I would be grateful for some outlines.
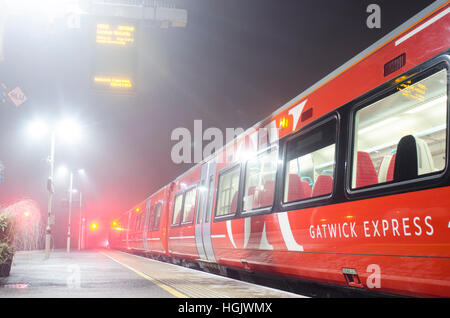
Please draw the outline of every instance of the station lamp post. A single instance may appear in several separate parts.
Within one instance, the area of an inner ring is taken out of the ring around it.
[[[56,137],[63,137],[67,141],[74,141],[80,138],[81,134],[81,130],[79,124],[72,119],[64,119],[56,125],[50,127],[43,121],[36,120],[31,123],[28,128],[30,135],[36,138],[42,137],[47,134],[47,131],[50,130],[50,154],[48,158],[49,168],[49,176],[47,180],[47,189],[49,193],[47,215],[47,222],[45,240],[45,259],[48,259],[50,255],[51,235],[51,225],[55,222],[52,218],[52,203],[54,192],[54,177],[55,145]]]
[[[73,193],[79,192],[79,200],[80,224],[79,235],[81,235],[81,222],[82,200],[82,192],[73,188],[73,184],[74,172],[75,171],[71,170],[69,176],[69,190],[68,188],[69,198],[68,202],[69,206],[68,224],[67,237],[67,246],[66,248],[68,253],[70,253],[71,241],[71,224],[72,216],[71,218],[72,213]],[[85,170],[83,169],[77,169],[78,175],[84,176],[85,174]],[[79,251],[81,249],[81,245],[80,236],[79,238],[78,247]],[[61,173],[66,173],[66,169],[62,167],[61,168]]]

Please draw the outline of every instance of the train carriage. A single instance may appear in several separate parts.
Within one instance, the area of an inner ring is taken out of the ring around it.
[[[180,178],[171,184],[171,196],[168,201],[168,213],[169,217],[167,238],[168,240],[168,250],[171,256],[177,259],[182,259],[195,260],[199,258],[196,246],[195,233],[194,216],[196,211],[200,176],[200,167],[196,167]]]
[[[165,203],[169,200],[168,196],[169,192],[167,187],[165,187],[154,194],[151,198],[146,201],[146,207],[147,217],[143,240],[146,241],[145,252],[153,255],[157,258],[166,259],[169,255],[167,241],[167,230],[166,232],[168,221],[168,204]]]
[[[450,186],[448,125],[449,121],[448,102],[450,54],[450,7],[446,1],[437,1],[288,103],[165,187],[167,200],[161,200],[161,211],[167,218],[165,225],[158,228],[160,232],[167,231],[167,256],[225,268],[236,268],[386,293],[416,296],[450,296]],[[139,232],[130,217],[127,245],[135,249],[146,248],[135,240]]]

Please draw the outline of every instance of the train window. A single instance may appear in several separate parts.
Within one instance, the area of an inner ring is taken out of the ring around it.
[[[138,231],[143,231],[145,220],[145,213],[143,212],[141,212],[139,216],[139,226]]]
[[[207,189],[205,186],[206,181],[202,180],[199,188],[200,189],[198,201],[198,205],[196,217],[196,224],[201,224],[202,222],[203,217],[203,213],[206,197],[205,199]]]
[[[148,216],[147,223],[147,231],[151,231],[153,226],[153,211],[155,206],[154,205],[150,207],[149,212],[150,210],[150,215]]]
[[[161,203],[157,203],[154,207],[153,212],[153,217],[154,215],[153,222],[152,230],[158,230],[159,228],[160,220],[162,205]]]
[[[332,193],[335,167],[335,156],[337,125],[336,119],[327,121],[318,127],[304,133],[287,142],[285,177],[284,202],[291,202],[329,195]]]
[[[183,212],[182,223],[192,223],[194,216],[195,207],[196,199],[197,187],[195,187],[190,190],[188,190],[185,194],[184,210]]]
[[[211,175],[209,180],[208,191],[208,197],[207,208],[205,218],[205,222],[208,223],[209,223],[210,214],[211,212],[211,208],[213,203],[214,189],[214,184],[215,176],[213,175]]]
[[[243,210],[245,211],[272,206],[274,198],[276,170],[277,171],[278,148],[273,148],[269,151],[264,153],[257,158],[251,159],[247,162],[245,176],[245,190],[243,200]]]
[[[139,231],[140,225],[140,216],[142,215],[138,214],[135,217],[135,226],[134,230],[137,231]]]
[[[235,213],[237,209],[238,193],[239,188],[240,172],[240,165],[238,165],[233,168],[223,173],[219,176],[218,189],[218,201],[216,211],[216,216],[221,216],[230,215]]]
[[[150,214],[148,220],[147,226],[147,230],[150,231],[158,230],[159,226],[160,216],[162,205],[161,203],[157,203],[150,208]]]
[[[133,215],[130,215],[128,219],[129,221],[128,226],[128,230],[131,231],[133,230],[133,225],[134,227],[133,220]]]
[[[183,198],[183,194],[181,193],[176,196],[174,202],[174,207],[172,221],[172,225],[176,225],[180,224],[181,216],[182,204]]]
[[[351,186],[353,189],[391,182],[396,182],[413,179],[420,176],[444,170],[446,161],[447,97],[447,69],[442,69],[432,75],[413,82],[407,80],[397,86],[395,92],[357,111],[355,115],[353,150],[353,160]]]

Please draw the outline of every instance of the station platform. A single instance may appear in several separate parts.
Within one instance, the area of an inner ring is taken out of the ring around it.
[[[267,298],[304,298],[304,296],[200,271],[114,250],[105,249],[101,250],[67,252],[62,250],[56,250],[52,252],[49,259],[44,260],[44,251],[20,252],[15,254],[9,278],[0,278],[0,298],[14,298],[18,297],[35,298],[145,298],[252,298],[256,299]]]

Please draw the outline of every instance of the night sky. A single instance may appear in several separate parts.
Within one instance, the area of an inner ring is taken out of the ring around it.
[[[132,96],[94,92],[89,84],[92,73],[93,32],[84,18],[79,29],[66,29],[64,20],[57,20],[49,27],[40,17],[9,16],[4,36],[5,61],[0,62],[0,81],[10,89],[20,86],[28,98],[27,103],[15,108],[12,103],[0,104],[0,160],[5,166],[4,180],[0,185],[0,206],[4,207],[21,199],[34,199],[45,216],[48,197],[45,186],[49,168],[45,161],[50,149],[49,137],[32,141],[26,134],[26,124],[36,117],[53,120],[65,115],[75,117],[83,124],[84,137],[78,145],[68,145],[57,141],[55,166],[65,165],[74,169],[85,168],[86,178],[75,177],[74,187],[83,191],[85,215],[109,221],[142,200],[190,168],[191,164],[173,164],[169,153],[176,142],[170,140],[172,131],[179,126],[193,131],[194,119],[202,119],[203,128],[216,127],[220,129],[241,127],[247,129],[274,111],[433,2],[402,0],[390,1],[244,0],[187,0],[171,2],[179,8],[188,10],[187,27],[162,29],[153,27],[138,28],[137,91]],[[63,228],[68,208],[61,203],[69,183],[67,178],[56,181],[54,208],[57,217],[56,228]],[[366,8],[371,2],[381,6],[381,29],[368,29]]]

